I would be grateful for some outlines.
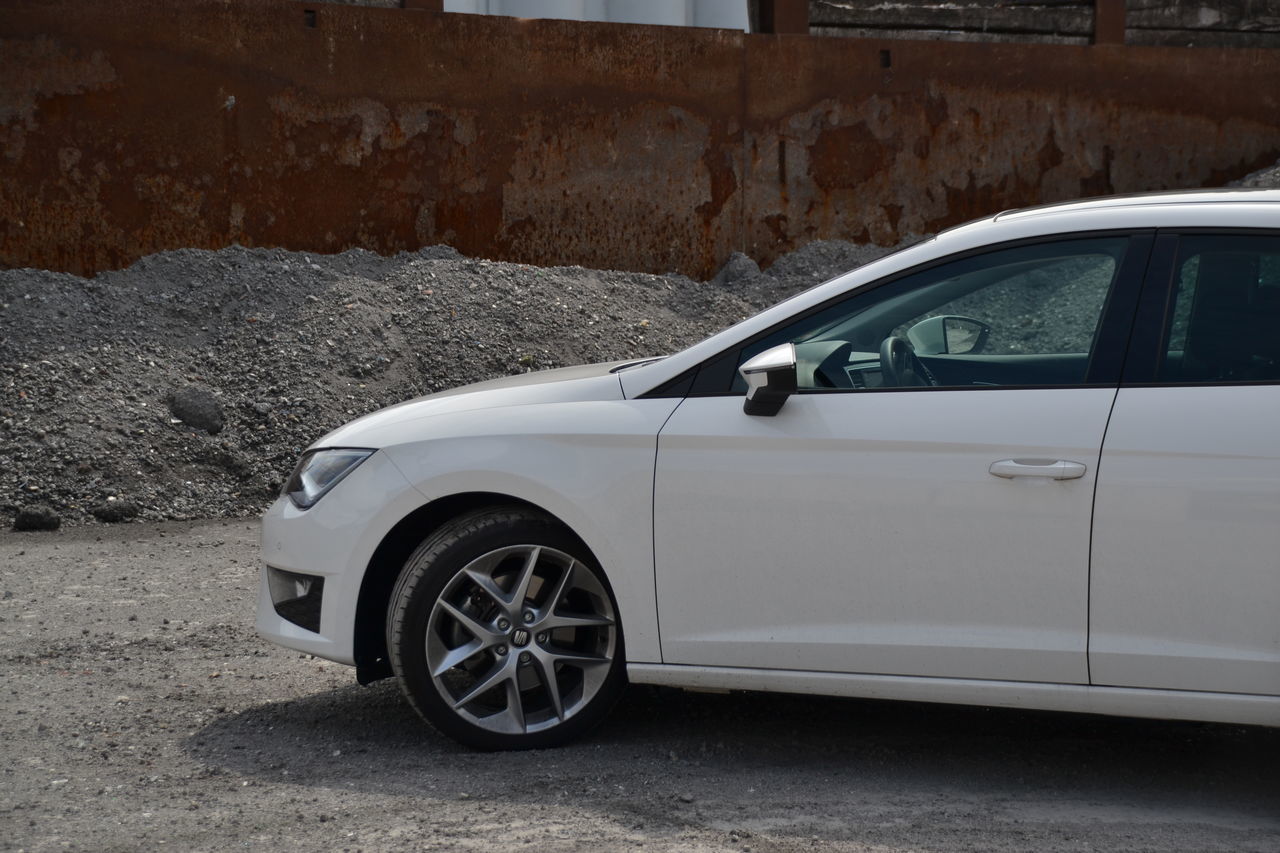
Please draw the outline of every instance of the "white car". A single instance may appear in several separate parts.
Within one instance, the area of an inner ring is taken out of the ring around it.
[[[783,691],[1280,726],[1280,191],[1219,191],[1108,198],[1009,212],[948,231],[820,285],[665,359],[539,372],[432,395],[363,417],[325,436],[308,451],[264,521],[258,631],[279,644],[355,666],[361,683],[395,674],[415,708],[443,733],[481,749],[542,747],[568,740],[600,720],[628,681],[690,688]]]

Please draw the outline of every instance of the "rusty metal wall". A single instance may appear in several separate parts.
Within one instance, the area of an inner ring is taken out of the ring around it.
[[[954,43],[892,40],[815,39],[748,43],[750,79],[770,81],[749,94],[747,196],[749,253],[768,255],[777,248],[832,236],[889,243],[908,233],[924,233],[1011,207],[1095,195],[1218,185],[1280,159],[1280,51]]]
[[[0,264],[85,272],[122,266],[153,251],[184,246],[268,245],[327,252],[358,246],[385,253],[445,241],[470,254],[541,264],[564,263],[708,275],[735,249],[766,261],[814,238],[872,239],[884,243],[1012,206],[1098,193],[1205,185],[1243,174],[1280,157],[1280,51],[978,44],[746,35],[728,31],[528,20],[270,0],[0,0]]]

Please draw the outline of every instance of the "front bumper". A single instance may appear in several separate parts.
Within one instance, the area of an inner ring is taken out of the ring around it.
[[[354,470],[309,510],[300,510],[286,497],[279,498],[263,516],[261,552],[262,559],[256,625],[259,634],[279,645],[346,664],[354,664],[355,617],[362,583],[374,551],[394,525],[424,502],[424,496],[413,488],[385,453],[377,452]],[[297,594],[289,594],[290,582]]]

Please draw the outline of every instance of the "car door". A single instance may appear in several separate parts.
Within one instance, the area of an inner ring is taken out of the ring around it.
[[[1087,683],[1088,565],[1092,497],[1103,433],[1119,379],[1118,366],[1151,238],[1143,234],[1047,240],[974,253],[864,289],[703,365],[693,388],[660,432],[655,482],[655,569],[663,659],[665,663],[833,672]],[[735,366],[754,354],[783,341],[796,346],[799,389],[772,418],[744,414],[742,393],[729,390]],[[879,350],[926,319],[951,316],[987,327],[981,348],[967,352],[918,351],[914,369],[892,382]]]
[[[1106,437],[1098,485],[1093,546],[1090,659],[1094,684],[1280,696],[1280,233],[1161,235],[1130,361]]]

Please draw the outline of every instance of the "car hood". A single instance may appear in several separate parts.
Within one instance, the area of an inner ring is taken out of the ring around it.
[[[619,368],[640,362],[629,360],[540,371],[500,378],[447,390],[411,400],[363,416],[340,427],[313,443],[312,448],[349,446],[382,447],[393,434],[401,434],[406,424],[423,419],[473,410],[549,403],[623,399],[624,395],[616,372]]]

